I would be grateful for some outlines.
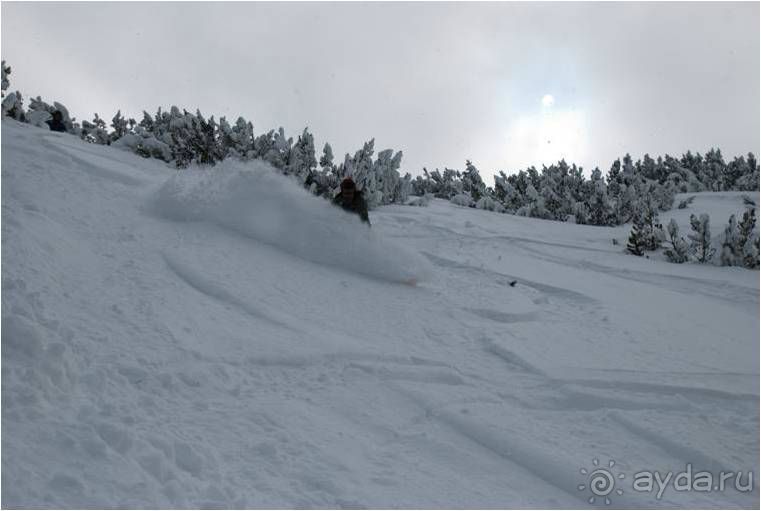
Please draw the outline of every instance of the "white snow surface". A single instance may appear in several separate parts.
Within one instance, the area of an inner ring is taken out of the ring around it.
[[[665,490],[661,498],[631,489],[635,472],[667,471],[752,471],[757,480],[759,464],[759,272],[635,257],[622,252],[629,227],[606,228],[545,221],[470,209],[435,199],[428,207],[388,206],[371,212],[372,229],[259,163],[226,163],[210,170],[173,170],[164,163],[9,120],[2,121],[2,505],[6,508],[389,508],[607,507],[600,497],[591,505],[588,473],[601,466],[625,475],[611,495],[612,507],[758,508],[759,492]],[[717,240],[730,214],[743,212],[741,193],[700,194],[690,208],[661,214],[663,225],[674,216],[687,235],[689,213],[709,213]]]

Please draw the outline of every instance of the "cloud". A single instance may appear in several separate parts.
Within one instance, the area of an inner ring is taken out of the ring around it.
[[[604,166],[627,151],[633,155],[671,153],[720,146],[726,155],[759,151],[759,3],[293,3],[3,3],[3,57],[13,65],[12,88],[64,102],[80,120],[96,111],[109,120],[118,108],[132,116],[172,104],[209,114],[247,117],[259,133],[282,125],[293,136],[309,125],[319,145],[329,140],[338,158],[375,136],[378,147],[400,149],[404,152],[403,169],[417,175],[423,167],[463,167],[465,158],[472,159],[487,177],[495,170],[517,171],[514,165],[542,153],[531,140],[505,148],[504,133],[543,130],[524,127],[536,110],[537,98],[550,92],[565,108],[584,113],[586,150],[571,149],[585,167]]]

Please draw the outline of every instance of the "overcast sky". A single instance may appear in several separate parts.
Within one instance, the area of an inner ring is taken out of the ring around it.
[[[462,168],[467,157],[488,177],[498,169],[508,172],[565,158],[589,168],[599,165],[606,172],[613,160],[629,151],[636,160],[645,153],[678,155],[689,149],[701,152],[718,145],[727,157],[759,150],[759,3],[112,3],[2,3],[2,55],[12,67],[11,89],[66,105],[74,117],[91,119],[94,112],[110,120],[117,109],[139,120],[142,111],[173,105],[234,121],[240,114],[253,123],[256,134],[282,125],[293,138],[307,125],[320,147],[329,140],[338,159],[374,136],[377,148],[403,149],[403,170],[419,175],[421,168]]]

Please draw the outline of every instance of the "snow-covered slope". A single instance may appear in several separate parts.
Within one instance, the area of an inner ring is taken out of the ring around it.
[[[758,472],[759,272],[691,264],[677,265],[625,255],[611,240],[625,240],[628,229],[570,225],[473,210],[435,200],[428,208],[386,207],[371,213],[372,230],[258,165],[225,164],[211,172],[191,169],[180,174],[158,162],[11,121],[2,121],[2,499],[3,507],[589,507],[591,471],[601,467],[625,476],[609,496],[616,507],[759,507],[759,493],[664,491],[661,498],[632,489],[633,475],[640,471],[726,470]],[[713,224],[718,233],[731,211],[743,211],[739,194],[701,194],[689,210],[672,212],[686,229],[689,212],[720,212]],[[417,287],[398,283],[418,279]]]

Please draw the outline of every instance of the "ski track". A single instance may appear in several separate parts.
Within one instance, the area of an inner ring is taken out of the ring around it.
[[[543,260],[581,270],[608,275],[615,278],[628,280],[655,286],[670,291],[686,294],[692,294],[696,292],[716,299],[730,302],[732,306],[746,307],[750,310],[757,310],[759,302],[758,292],[748,287],[734,285],[728,282],[724,282],[699,278],[640,271],[622,268],[617,268],[588,261],[570,261],[550,255],[544,251],[525,248],[537,257]]]
[[[723,371],[709,354],[670,371],[645,365],[589,368],[576,361],[547,359],[540,336],[590,331],[589,350],[595,349],[592,333],[609,332],[607,304],[583,287],[547,284],[532,267],[517,267],[509,274],[469,260],[468,250],[481,243],[507,258],[531,257],[556,270],[578,272],[582,279],[611,278],[686,294],[699,294],[747,311],[758,306],[758,288],[720,281],[608,266],[568,252],[616,256],[617,250],[502,234],[527,219],[502,218],[505,227],[477,226],[477,212],[448,205],[374,211],[373,228],[389,238],[404,239],[433,265],[434,277],[416,288],[394,285],[289,257],[272,258],[276,250],[212,227],[160,221],[143,214],[140,206],[163,180],[128,171],[145,163],[120,151],[111,165],[104,149],[59,142],[44,131],[3,122],[3,235],[6,239],[3,250],[3,502],[6,507],[337,508],[417,507],[421,508],[590,507],[578,468],[606,455],[630,472],[643,467],[665,470],[691,462],[700,470],[758,470],[758,395],[746,388],[758,382],[758,367]],[[759,507],[758,489],[747,495],[670,493],[661,501],[629,491],[614,501],[614,507]],[[67,193],[97,194],[116,185],[110,203],[136,233],[117,232],[110,219],[56,194],[71,179]],[[237,266],[240,278],[207,263],[216,260]],[[467,234],[453,224],[461,218],[485,235]],[[66,228],[78,236],[74,242],[53,235]],[[559,371],[566,364],[576,364],[574,377]],[[26,144],[36,148],[24,158],[18,154]],[[46,162],[62,155],[50,170]],[[665,358],[651,353],[653,364]]]

